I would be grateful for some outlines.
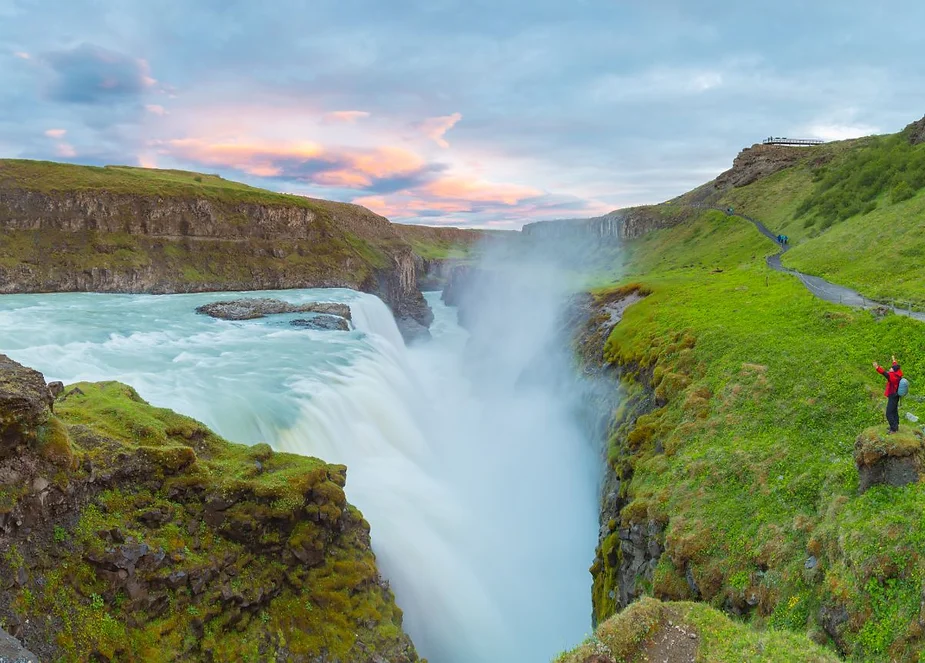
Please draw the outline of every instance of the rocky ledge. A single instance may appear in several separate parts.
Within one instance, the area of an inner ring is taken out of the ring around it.
[[[925,441],[920,431],[901,431],[890,436],[879,428],[872,428],[863,432],[856,440],[854,456],[859,475],[859,492],[863,493],[874,485],[902,486],[919,481],[925,458]]]
[[[401,628],[402,617],[387,583],[379,575],[370,544],[368,523],[345,499],[346,468],[311,458],[275,452],[264,443],[250,447],[228,443],[194,420],[148,405],[131,387],[113,382],[57,388],[55,401],[42,375],[0,355],[0,625],[43,660],[148,662],[241,660],[361,663],[409,663],[419,660],[412,644]]]
[[[267,298],[243,298],[234,300],[216,302],[200,306],[195,309],[197,313],[225,320],[246,320],[257,319],[272,315],[298,313],[315,313],[339,317],[348,321],[352,319],[351,309],[347,304],[339,303],[318,303],[294,304],[280,300]]]

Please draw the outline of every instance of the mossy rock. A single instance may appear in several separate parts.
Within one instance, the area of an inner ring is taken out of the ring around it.
[[[868,428],[856,439],[854,455],[859,474],[859,490],[862,494],[873,485],[885,485],[899,487],[919,482],[925,458],[925,440],[919,431],[901,431],[891,434],[884,433],[878,428]]]
[[[196,420],[147,404],[132,387],[113,382],[74,385],[57,404],[54,416],[42,402],[43,376],[19,367],[39,401],[33,409],[18,407],[30,399],[7,399],[30,417],[15,420],[31,442],[17,445],[18,456],[0,457],[0,578],[18,578],[15,584],[0,583],[0,623],[15,625],[42,660],[77,662],[101,660],[154,663],[172,661],[317,661],[413,663],[419,659],[409,638],[402,632],[402,615],[386,582],[379,575],[366,521],[345,497],[346,467],[273,450],[266,443],[250,447],[226,442]],[[10,371],[0,371],[0,383],[24,389]],[[12,475],[16,484],[2,483]]]
[[[701,661],[713,663],[737,663],[741,661],[762,661],[768,663],[836,663],[839,659],[833,654],[813,643],[805,636],[786,631],[758,631],[733,620],[707,604],[686,602],[665,603],[646,597],[601,624],[587,641],[575,649],[556,658],[554,663],[641,663],[649,661]]]

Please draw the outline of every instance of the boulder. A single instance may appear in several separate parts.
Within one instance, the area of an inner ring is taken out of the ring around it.
[[[196,307],[197,313],[224,320],[248,320],[261,318],[271,315],[298,313],[316,313],[326,315],[338,316],[347,320],[351,320],[351,311],[349,305],[341,303],[323,302],[317,302],[302,304],[295,304],[271,298],[244,298],[240,299],[215,302]]]
[[[39,659],[33,654],[24,648],[19,641],[12,637],[2,629],[0,629],[0,663],[39,663]]]
[[[923,454],[925,447],[922,433],[918,431],[902,431],[889,435],[877,428],[872,428],[863,432],[856,440],[854,456],[860,477],[859,492],[863,493],[872,486],[879,485],[902,486],[919,481],[923,465]]]
[[[53,400],[42,374],[35,370],[24,367],[4,355],[0,355],[0,459],[8,454],[19,444],[33,442],[40,427],[44,426],[48,421]]]
[[[300,319],[292,320],[289,324],[295,327],[314,330],[329,331],[349,331],[350,327],[348,321],[344,318],[339,316],[319,314],[307,319]]]

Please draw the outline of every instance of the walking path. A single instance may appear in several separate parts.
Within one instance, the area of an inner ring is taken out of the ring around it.
[[[775,254],[767,258],[767,263],[770,268],[776,271],[796,276],[812,294],[823,300],[858,308],[870,309],[881,307],[892,308],[895,314],[908,317],[925,322],[925,313],[899,309],[892,307],[887,304],[870,299],[851,289],[831,283],[819,277],[808,275],[793,269],[782,266],[781,257],[791,247],[786,244],[780,246],[780,250]],[[760,221],[746,215],[734,212],[730,213],[727,209],[715,207],[729,215],[744,219],[752,223],[765,236],[777,244],[777,235],[771,231]]]

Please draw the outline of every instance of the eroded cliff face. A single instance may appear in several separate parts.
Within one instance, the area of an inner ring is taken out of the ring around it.
[[[228,443],[194,420],[146,404],[131,387],[114,382],[71,386],[47,385],[42,375],[0,355],[0,622],[43,660],[144,662],[203,661],[339,661],[343,663],[412,663],[419,658],[401,627],[402,617],[387,583],[379,575],[369,539],[369,526],[345,496],[346,468],[310,458],[275,452],[264,443],[250,447]]]
[[[634,474],[627,449],[631,444],[629,439],[640,419],[660,405],[652,384],[652,372],[635,365],[616,365],[606,362],[604,350],[607,339],[628,308],[647,295],[644,291],[632,287],[596,296],[584,296],[578,305],[582,314],[574,317],[575,342],[587,383],[597,387],[588,391],[588,407],[594,412],[589,421],[596,421],[594,438],[601,441],[603,476],[600,495],[599,538],[593,565],[592,614],[595,625],[633,602],[644,594],[644,588],[651,584],[655,570],[664,551],[664,523],[650,519],[643,522],[630,522],[623,512],[630,501],[626,495]]]
[[[584,241],[600,244],[616,244],[622,241],[635,239],[652,231],[673,226],[684,219],[674,213],[668,213],[659,206],[644,206],[617,210],[603,216],[587,219],[575,219],[538,222],[524,225],[522,232],[525,236],[539,240]]]
[[[358,206],[312,200],[305,206],[222,201],[201,197],[190,197],[112,194],[102,190],[53,192],[27,190],[3,180],[0,170],[0,292],[88,291],[146,293],[334,287],[354,288],[381,296],[399,320],[413,321],[413,328],[426,329],[433,317],[419,289],[413,250],[393,229],[388,220]]]

